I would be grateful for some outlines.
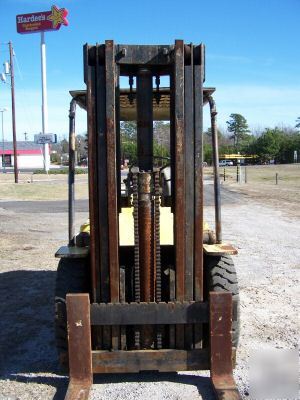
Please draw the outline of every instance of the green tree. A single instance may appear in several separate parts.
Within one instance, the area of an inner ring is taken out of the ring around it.
[[[234,142],[234,146],[236,150],[240,150],[240,145],[249,140],[249,136],[251,135],[247,134],[250,132],[248,127],[247,120],[240,114],[236,114],[234,113],[229,116],[230,119],[226,122],[228,126],[227,129],[231,134],[231,138]]]
[[[262,136],[258,137],[254,144],[253,149],[260,159],[263,162],[272,160],[277,158],[282,144],[282,139],[283,139],[281,130],[277,128],[272,129],[266,128]]]
[[[155,121],[153,125],[153,129],[154,141],[156,141],[165,148],[169,151],[170,147],[170,124],[169,122],[161,121]]]
[[[124,137],[127,139],[136,139],[136,129],[137,131],[136,122],[134,121],[122,121],[120,125],[121,137],[123,136]]]
[[[294,152],[297,151],[299,155],[300,153],[300,133],[295,130],[288,130],[284,129],[282,132],[282,136],[280,145],[280,149],[277,157],[279,162],[284,163],[290,163],[294,162]]]
[[[208,143],[204,143],[203,146],[203,161],[208,163],[210,165],[212,162],[212,145]]]
[[[137,140],[136,131],[136,122],[134,121],[123,121],[120,125],[121,147],[121,155],[122,161],[121,161],[123,164],[125,159],[128,159],[130,164],[136,164],[137,160],[137,145],[136,138]]]
[[[298,117],[296,121],[295,129],[296,128],[300,128],[300,117]]]

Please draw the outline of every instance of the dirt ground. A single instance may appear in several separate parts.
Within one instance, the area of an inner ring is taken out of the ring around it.
[[[249,399],[249,358],[254,349],[297,349],[299,337],[299,288],[300,252],[299,208],[298,201],[300,189],[289,184],[291,194],[287,202],[287,187],[271,185],[266,188],[265,183],[237,184],[229,181],[222,184],[222,195],[226,200],[222,210],[224,239],[235,245],[240,252],[235,258],[240,288],[241,304],[241,335],[235,377],[243,399]],[[67,212],[35,212],[34,208],[25,212],[6,205],[1,208],[1,201],[24,199],[24,194],[14,197],[11,192],[2,196],[2,188],[8,186],[0,179],[0,290],[2,300],[0,304],[0,355],[0,400],[59,400],[64,398],[68,378],[60,375],[55,350],[53,322],[54,306],[54,289],[57,261],[53,256],[57,248],[67,242]],[[213,398],[206,372],[174,374],[107,375],[95,378],[91,399],[129,399],[192,399],[199,396],[209,400]],[[205,212],[207,220],[213,222],[213,206],[207,206]],[[77,214],[77,221],[84,221],[87,217],[87,212],[81,212]],[[33,197],[26,193],[26,200],[35,200],[38,196],[38,183]],[[44,183],[49,188],[53,183]],[[59,199],[61,195],[48,199]]]

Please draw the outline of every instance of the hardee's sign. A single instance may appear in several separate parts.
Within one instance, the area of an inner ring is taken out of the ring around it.
[[[66,18],[68,13],[67,9],[63,8],[59,9],[57,6],[53,5],[50,11],[39,12],[30,14],[22,14],[16,16],[17,32],[22,34],[29,33],[33,33],[37,32],[59,30],[62,24],[66,26],[69,24]]]

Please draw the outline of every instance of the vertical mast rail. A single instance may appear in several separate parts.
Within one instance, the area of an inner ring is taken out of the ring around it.
[[[107,181],[108,203],[108,220],[109,242],[109,254],[110,276],[110,302],[119,302],[119,255],[118,224],[118,206],[117,201],[118,197],[117,182],[117,170],[116,147],[117,139],[116,141],[115,97],[116,75],[115,61],[114,42],[112,41],[106,41],[105,51],[106,93],[106,129],[107,151]]]
[[[204,46],[200,45],[195,48],[194,58],[195,58],[194,74],[195,78],[194,83],[195,90],[194,95],[195,118],[194,122],[195,126],[195,202],[194,225],[194,232],[195,236],[194,243],[194,257],[195,279],[194,285],[195,289],[195,300],[199,301],[203,300],[203,231],[203,209],[204,205],[203,196],[203,90],[204,68]]]
[[[100,258],[99,267],[100,271],[99,282],[101,295],[98,302],[110,302],[110,289],[109,284],[110,280],[109,273],[109,248],[108,219],[108,202],[107,191],[102,189],[107,187],[107,145],[106,122],[106,89],[105,60],[99,55],[105,52],[105,45],[96,45],[95,64],[96,62],[96,74],[97,78],[96,83],[96,103],[97,111],[96,115],[97,137],[97,163],[96,167],[98,176],[97,186],[98,194],[98,202],[97,206],[98,212],[99,236],[97,238],[97,246],[100,252]],[[110,347],[109,343],[103,345],[106,349]],[[104,335],[106,338],[108,335]]]
[[[92,292],[93,302],[100,301],[100,289],[99,268],[100,264],[98,240],[96,244],[96,238],[99,238],[98,200],[97,152],[97,135],[95,109],[96,105],[95,86],[95,67],[90,65],[90,50],[88,45],[85,45],[84,49],[85,69],[85,82],[87,86],[87,116],[88,138],[88,166],[89,172],[88,176],[89,188],[89,204],[90,226],[90,258],[91,270]]]
[[[184,114],[185,128],[184,137],[185,143],[184,147],[185,169],[185,208],[186,212],[185,229],[185,289],[184,298],[187,302],[193,300],[194,284],[194,90],[193,45],[191,44],[185,46],[185,56],[184,77]],[[189,325],[185,327],[185,349],[191,349],[193,345],[193,325]]]
[[[107,154],[107,181],[108,209],[109,257],[110,294],[110,302],[119,302],[119,286],[120,282],[119,263],[119,240],[118,236],[119,232],[118,223],[118,204],[117,173],[117,162],[116,158],[117,150],[115,109],[116,111],[115,100],[116,76],[114,42],[110,40],[105,42],[105,64],[106,86],[106,132]],[[112,327],[112,349],[117,350],[119,346],[119,327]]]
[[[185,195],[185,206],[186,210],[185,231],[185,300],[189,301],[193,300],[194,260],[194,182],[194,82],[193,59],[193,45],[186,46],[190,51],[190,61],[184,68],[184,73],[185,77],[184,84],[185,89],[184,94],[184,108],[185,128],[184,137],[185,143],[184,147],[185,169],[185,182],[186,186]]]
[[[173,191],[175,199],[175,213],[174,230],[176,277],[176,301],[184,301],[185,275],[185,169],[184,146],[184,42],[181,40],[175,40],[175,74],[174,72],[175,95],[174,113],[175,135],[175,190]],[[176,326],[176,348],[184,348],[184,326]]]

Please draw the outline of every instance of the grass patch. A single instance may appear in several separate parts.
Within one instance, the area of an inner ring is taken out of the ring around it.
[[[40,174],[47,175],[67,175],[69,171],[68,171],[67,167],[66,169],[50,169],[47,174],[44,170],[36,170],[32,173],[35,174],[37,174],[42,175]],[[88,173],[88,169],[78,168],[75,169],[75,174],[86,174]]]
[[[31,183],[23,182],[18,184],[10,183],[1,183],[0,190],[0,200],[15,201],[50,200],[68,200],[68,188],[67,179],[64,181],[59,181],[39,182],[39,181]],[[87,182],[77,182],[77,185],[75,182],[75,199],[88,199],[88,186]],[[1,202],[0,205],[1,208]]]

